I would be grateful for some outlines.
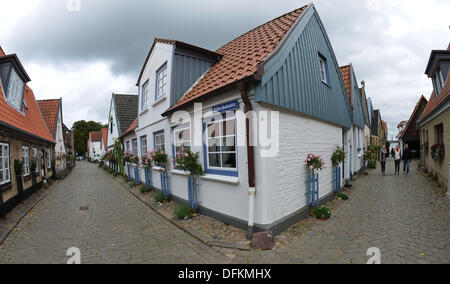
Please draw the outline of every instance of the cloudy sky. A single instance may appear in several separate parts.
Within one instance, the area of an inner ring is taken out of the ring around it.
[[[243,33],[269,20],[309,3],[301,0],[130,0],[0,0],[0,44],[6,53],[17,53],[33,81],[29,84],[38,99],[63,97],[64,122],[70,127],[74,121],[82,119],[106,122],[111,93],[137,93],[135,83],[154,37],[176,39],[214,50]],[[417,0],[315,0],[315,4],[327,30],[340,65],[352,63],[359,81],[366,80],[367,95],[371,97],[375,108],[381,109],[382,118],[388,122],[390,137],[397,134],[396,126],[399,121],[408,119],[421,94],[428,98],[432,91],[431,81],[423,74],[431,49],[446,49],[450,39],[449,19],[450,1],[446,0],[421,1]]]

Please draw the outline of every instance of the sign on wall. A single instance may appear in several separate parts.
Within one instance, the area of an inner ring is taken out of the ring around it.
[[[213,109],[213,113],[221,113],[238,109],[239,108],[239,104],[238,100],[233,101],[229,102],[219,105],[215,106],[211,109]]]

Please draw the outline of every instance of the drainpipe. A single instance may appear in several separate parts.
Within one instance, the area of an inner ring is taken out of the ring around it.
[[[248,239],[251,240],[253,236],[254,230],[254,202],[256,193],[255,176],[255,169],[254,148],[253,144],[250,138],[251,132],[250,118],[247,115],[246,120],[246,136],[247,148],[248,170],[248,175],[249,187],[248,191],[249,197],[249,205],[248,228]],[[252,111],[252,106],[250,100],[248,96],[248,89],[250,84],[248,81],[244,81],[237,84],[238,89],[240,90],[241,96],[245,106],[245,111],[246,115],[249,111]]]

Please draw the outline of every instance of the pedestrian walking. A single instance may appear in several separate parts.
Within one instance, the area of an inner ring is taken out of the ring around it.
[[[394,146],[391,150],[391,157],[394,158],[395,153]]]
[[[386,160],[388,153],[384,144],[382,148],[379,152],[379,156],[378,158],[380,162],[381,166],[382,175],[385,175],[386,161]]]
[[[394,156],[393,154],[395,165],[395,174],[398,175],[399,175],[400,170],[401,154],[400,147],[397,145],[394,151]]]
[[[410,167],[411,153],[411,149],[410,151],[409,146],[410,145],[406,144],[403,153],[402,157],[404,162],[404,173],[409,173]]]

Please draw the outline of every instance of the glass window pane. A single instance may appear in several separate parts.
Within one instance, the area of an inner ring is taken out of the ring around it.
[[[226,168],[236,168],[236,154],[234,153],[223,153],[222,156],[222,162],[223,162],[222,166]]]
[[[213,123],[215,124],[210,124],[208,127],[208,137],[216,137],[220,135],[219,132],[219,124],[217,123]]]
[[[219,152],[220,150],[220,138],[210,138],[212,139],[208,139],[208,152]]]
[[[234,135],[235,133],[235,121],[234,119],[232,120],[228,120],[223,122],[223,135]]]
[[[235,136],[232,136],[228,137],[223,137],[222,139],[222,143],[223,143],[221,148],[223,152],[224,151],[227,152],[231,151],[235,151],[236,150],[235,143]]]
[[[190,140],[190,129],[185,129],[183,132],[183,140]]]
[[[209,166],[212,167],[221,167],[220,156],[220,154],[209,154]]]

